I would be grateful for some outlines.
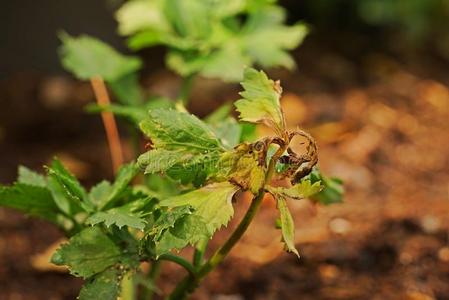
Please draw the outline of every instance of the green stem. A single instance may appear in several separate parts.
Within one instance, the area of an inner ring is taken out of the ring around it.
[[[180,300],[184,299],[196,289],[203,278],[222,262],[231,250],[240,239],[246,231],[260,207],[265,194],[265,189],[261,188],[258,193],[253,199],[245,215],[235,230],[228,239],[212,256],[196,273],[190,274],[183,279],[177,286],[173,292],[169,295],[168,300]],[[270,182],[274,173],[276,164],[280,157],[286,150],[288,143],[278,149],[271,159],[267,169],[264,186]]]
[[[202,239],[195,248],[193,259],[193,266],[197,269],[203,262],[203,258],[207,247],[208,241],[207,239]]]
[[[135,290],[135,285],[133,276],[130,272],[123,277],[121,284],[121,289],[120,298],[124,300],[135,300],[136,298]]]
[[[181,266],[192,275],[196,274],[195,273],[195,269],[191,263],[179,256],[178,256],[168,253],[160,255],[159,258],[159,260],[164,260],[173,262]]]
[[[162,260],[155,260],[157,261],[153,261],[151,267],[150,271],[148,275],[148,280],[152,282],[151,283],[152,286],[156,286],[156,282],[158,277],[159,277],[161,265]],[[154,288],[149,287],[145,287],[145,291],[142,296],[142,300],[152,300],[153,298],[154,292]]]
[[[202,279],[219,264],[221,263],[230,251],[239,240],[245,232],[253,219],[261,204],[265,191],[262,189],[253,200],[249,208],[244,217],[236,229],[221,248],[219,248],[209,260],[197,271],[196,275],[190,275],[184,278],[168,298],[170,300],[176,300],[185,299],[199,284]]]

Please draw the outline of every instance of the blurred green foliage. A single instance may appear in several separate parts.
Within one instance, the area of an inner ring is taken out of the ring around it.
[[[396,43],[404,43],[408,47],[429,46],[449,59],[449,0],[331,0],[310,0],[304,1],[300,9],[308,21],[315,27],[338,28],[352,31],[375,32],[392,34]],[[291,2],[292,7],[298,3]]]

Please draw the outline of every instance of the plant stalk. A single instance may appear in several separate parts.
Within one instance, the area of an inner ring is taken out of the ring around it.
[[[245,215],[235,230],[228,239],[210,258],[196,273],[190,274],[183,279],[167,299],[170,300],[180,300],[184,299],[196,289],[203,278],[222,262],[231,250],[244,234],[255,216],[261,204],[265,194],[265,190],[263,186],[253,200]],[[280,157],[286,150],[288,146],[288,141],[286,141],[285,145],[281,146],[272,157],[268,166],[264,186],[270,182],[274,173],[276,164]]]
[[[151,282],[151,284],[156,285],[157,278],[159,277],[161,265],[161,260],[152,261],[151,268],[148,274],[148,278]],[[142,295],[142,300],[152,300],[154,295],[155,290],[150,288],[146,287]]]
[[[204,255],[208,244],[208,240],[206,239],[202,239],[195,248],[193,258],[193,265],[196,269],[200,267],[203,262]]]
[[[109,112],[102,112],[101,115],[106,133],[107,138],[109,146],[114,173],[116,173],[120,167],[123,163],[123,154],[119,134],[113,113]],[[92,77],[90,81],[96,98],[97,104],[100,106],[110,106],[110,101],[106,86],[102,78],[100,77]]]

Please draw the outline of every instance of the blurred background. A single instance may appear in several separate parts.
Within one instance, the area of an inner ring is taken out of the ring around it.
[[[449,299],[449,0],[285,0],[280,2],[288,11],[291,24],[302,19],[310,25],[311,32],[303,44],[293,53],[298,67],[293,73],[283,69],[269,70],[270,77],[281,80],[284,90],[282,102],[290,126],[301,126],[315,135],[320,149],[320,166],[326,173],[344,178],[346,190],[344,203],[326,207],[317,207],[306,201],[292,203],[297,229],[296,240],[301,259],[283,253],[278,232],[272,227],[275,215],[273,202],[267,199],[255,223],[224,265],[211,275],[193,298],[202,299]],[[39,170],[56,155],[88,186],[103,178],[112,178],[109,154],[100,117],[85,113],[83,107],[95,99],[88,83],[78,82],[62,70],[57,53],[59,42],[56,35],[60,29],[76,35],[84,33],[95,36],[126,52],[123,40],[117,35],[113,12],[122,2],[118,0],[75,1],[41,0],[1,1],[0,8],[0,182],[5,184],[15,181],[18,163]],[[62,236],[53,226],[6,209],[0,209],[0,299],[75,299],[82,282],[48,265],[45,250]],[[178,77],[164,68],[163,48],[153,48],[139,53],[147,64],[140,80],[146,89],[164,95],[176,95],[180,82]],[[190,110],[202,117],[224,102],[236,100],[239,87],[217,81],[199,79],[195,82]],[[162,276],[168,289],[179,277],[169,265]],[[219,233],[217,239],[222,239],[230,232],[228,228]]]

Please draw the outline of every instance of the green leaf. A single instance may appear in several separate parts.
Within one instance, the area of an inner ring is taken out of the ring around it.
[[[208,124],[212,125],[226,120],[230,115],[232,111],[232,105],[229,103],[225,103],[220,106],[215,110],[204,118],[204,121]]]
[[[118,30],[121,35],[129,35],[147,29],[156,29],[162,31],[170,31],[170,26],[167,21],[163,12],[163,5],[164,1],[158,0],[149,1],[147,0],[133,0],[125,3],[116,13],[116,18],[119,24]]]
[[[214,123],[211,127],[215,133],[215,134],[222,144],[229,149],[231,149],[238,145],[240,141],[242,133],[242,129],[241,125],[236,122],[236,120],[229,116],[228,118],[220,122]]]
[[[296,24],[292,26],[282,25],[285,21],[285,10],[279,6],[269,5],[251,12],[243,30],[244,34],[241,39],[245,50],[256,62],[264,67],[282,66],[291,69],[296,65],[293,59],[286,50],[291,50],[297,47],[304,39],[308,32],[307,27],[303,24]]]
[[[160,206],[166,206],[171,208],[188,205],[194,209],[193,215],[200,217],[206,224],[210,236],[218,229],[222,226],[226,225],[232,217],[234,213],[232,202],[232,197],[238,189],[236,186],[227,182],[222,182],[209,185],[199,189],[177,196],[171,197],[160,202]]]
[[[177,221],[173,227],[165,231],[160,238],[160,239],[155,242],[155,251],[156,256],[166,253],[172,250],[180,250],[189,245],[195,245],[199,242],[210,237],[207,225],[201,218],[191,215],[190,216],[186,216]]]
[[[294,243],[295,229],[293,219],[289,210],[286,202],[284,198],[278,196],[277,201],[277,207],[279,211],[280,215],[280,222],[283,240],[285,244],[287,251],[296,254],[299,258],[299,254],[296,248]]]
[[[56,223],[56,220],[59,210],[54,201],[50,191],[46,188],[38,186],[19,183],[17,183],[10,187],[4,186],[0,186],[0,206],[16,209],[24,213],[43,218],[52,222]]]
[[[230,42],[229,44],[225,45],[220,49],[209,56],[205,62],[201,69],[201,75],[208,77],[215,78],[219,78],[225,81],[232,82],[238,81],[242,79],[242,71],[246,66],[251,65],[251,59],[249,55],[244,53],[237,43]]]
[[[166,0],[164,4],[164,12],[167,18],[167,19],[179,35],[192,39],[196,39],[208,37],[211,33],[211,23],[212,21],[211,14],[213,7],[210,0]]]
[[[45,177],[23,166],[19,166],[18,173],[18,182],[21,183],[29,185],[37,186],[42,187],[46,187],[46,182]]]
[[[154,98],[147,102],[145,105],[139,106],[123,105],[111,104],[107,106],[101,106],[95,103],[88,104],[86,107],[87,112],[92,113],[97,113],[105,111],[114,113],[115,116],[122,117],[129,121],[138,128],[140,123],[147,118],[149,109],[165,108],[164,109],[174,108],[173,102],[167,99],[163,98]]]
[[[104,180],[97,184],[97,185],[93,186],[89,192],[88,196],[90,200],[95,206],[99,207],[102,203],[106,203],[108,200],[109,195],[111,194],[112,188],[111,183],[105,180]]]
[[[321,181],[317,181],[312,184],[310,180],[302,180],[301,182],[296,184],[289,188],[268,186],[267,188],[269,192],[276,196],[286,197],[297,200],[308,198],[317,194],[324,188],[321,184]]]
[[[120,198],[127,189],[129,184],[134,177],[138,174],[139,170],[137,164],[133,163],[126,164],[121,167],[118,172],[115,180],[111,187],[110,193],[109,193],[108,197],[104,198],[104,202],[99,203],[99,208],[103,210],[113,207],[120,199]]]
[[[167,150],[172,150],[176,151],[180,149],[187,149],[196,152],[215,150],[221,150],[221,146],[213,132],[206,124],[193,115],[183,112],[172,110],[157,109],[150,111],[149,117],[141,123],[141,130],[149,137],[156,148],[163,148]]]
[[[98,39],[84,35],[77,37],[73,37],[63,32],[60,37],[63,43],[60,49],[60,53],[63,66],[81,80],[89,80],[90,78],[98,76],[107,81],[114,81],[130,73],[137,71],[141,66],[141,62],[137,57],[125,56],[119,53],[109,46]]]
[[[55,159],[52,162],[51,167],[47,167],[49,188],[51,189],[54,194],[58,204],[61,208],[68,209],[68,207],[82,207],[86,211],[93,211],[93,204],[89,200],[86,192],[75,176],[68,171],[62,164],[59,160]],[[67,200],[61,199],[63,195]]]
[[[242,133],[243,128],[234,118],[230,117],[232,106],[229,104],[224,104],[212,113],[205,118],[205,122],[209,125],[214,132],[216,136],[220,141],[226,148],[231,149],[237,145],[240,141]]]
[[[80,212],[85,211],[82,204],[77,200],[75,200],[67,194],[65,187],[53,176],[49,176],[47,179],[47,186],[51,193],[53,197],[54,201],[60,210],[68,215],[73,216]]]
[[[111,267],[100,273],[88,279],[83,286],[80,292],[78,299],[81,300],[95,300],[99,299],[104,300],[116,300],[119,294],[120,286],[121,276],[123,272],[115,268]]]
[[[55,265],[66,265],[69,269],[71,274],[75,275],[75,276],[87,278],[103,271],[109,267],[118,263],[122,256],[120,248],[98,227],[91,227],[85,229],[71,238],[68,244],[64,244],[56,251],[51,260]]]
[[[142,230],[144,229],[146,223],[143,217],[147,214],[151,212],[151,206],[152,201],[148,197],[143,199],[139,199],[122,206],[110,209],[106,211],[101,211],[94,214],[89,217],[85,222],[89,224],[94,225],[101,223],[103,223],[108,227],[115,225],[120,228],[126,226]]]
[[[282,133],[285,129],[285,123],[280,105],[280,101],[281,89],[279,84],[269,79],[265,73],[251,68],[246,68],[244,74],[244,79],[241,84],[245,90],[239,94],[244,98],[235,102],[235,105],[240,114],[240,120],[253,123],[263,123]]]
[[[311,197],[311,199],[319,203],[326,205],[337,203],[341,203],[343,200],[344,189],[343,182],[341,179],[334,177],[328,177],[323,175],[318,168],[314,168],[309,176],[302,180],[306,180],[308,179],[312,182],[320,181],[323,187],[320,192]]]
[[[140,156],[138,160],[139,166],[144,169],[146,174],[159,173],[165,172],[172,178],[181,180],[183,183],[196,182],[196,184],[200,184],[213,172],[220,155],[225,150],[210,127],[194,116],[187,113],[170,110],[157,109],[150,111],[150,117],[144,120],[141,124],[141,130],[151,139],[154,149],[147,152]]]
[[[189,205],[174,207],[161,212],[160,217],[156,220],[151,228],[147,233],[152,236],[155,241],[158,241],[166,230],[174,227],[177,221],[188,215],[192,214],[192,208]]]
[[[194,245],[206,238],[210,238],[220,227],[226,225],[234,213],[231,200],[238,187],[226,182],[206,186],[202,188],[181,195],[168,198],[160,202],[161,210],[161,215],[147,232],[154,244],[154,251],[157,256],[173,249],[179,250],[189,245]]]
[[[144,100],[143,92],[140,86],[138,81],[138,77],[136,73],[130,73],[110,81],[107,83],[120,103],[133,107],[143,104]]]

